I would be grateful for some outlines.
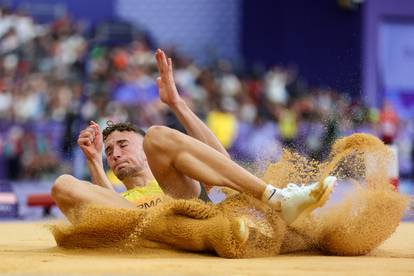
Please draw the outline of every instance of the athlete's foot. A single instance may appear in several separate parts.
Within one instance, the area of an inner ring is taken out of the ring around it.
[[[266,201],[271,205],[280,204],[281,208],[281,215],[287,224],[291,224],[300,217],[310,213],[315,209],[324,205],[329,198],[337,179],[333,176],[327,176],[322,183],[318,182],[307,185],[303,185],[299,186],[290,182],[287,187],[283,189],[279,189],[272,186],[268,185],[264,194],[262,200]]]

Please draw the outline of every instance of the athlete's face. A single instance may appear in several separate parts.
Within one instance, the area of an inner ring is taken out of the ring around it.
[[[114,131],[108,136],[104,142],[105,144],[105,152],[109,166],[117,177],[121,180],[138,174],[147,167],[147,160],[143,148],[143,137],[135,132],[127,131]]]

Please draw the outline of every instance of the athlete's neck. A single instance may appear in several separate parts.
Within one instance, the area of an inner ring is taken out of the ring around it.
[[[154,179],[154,177],[150,169],[148,168],[144,170],[133,176],[129,177],[128,177],[122,180],[123,183],[127,189],[128,190],[133,189],[137,187],[143,187],[147,185],[148,183]]]

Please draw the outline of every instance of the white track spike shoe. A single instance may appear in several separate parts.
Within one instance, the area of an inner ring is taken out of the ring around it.
[[[299,186],[293,183],[289,183],[286,188],[282,189],[281,193],[283,196],[281,203],[281,212],[282,218],[286,221],[288,225],[291,224],[300,217],[308,214],[317,208],[322,207],[326,203],[330,196],[337,181],[337,178],[333,176],[327,176],[322,183],[318,182],[307,185],[303,185]]]

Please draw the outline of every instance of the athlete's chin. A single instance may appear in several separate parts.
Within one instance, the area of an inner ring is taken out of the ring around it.
[[[136,173],[134,172],[136,171],[130,168],[124,167],[116,170],[116,172],[114,172],[118,179],[123,180],[126,178],[134,176]]]

